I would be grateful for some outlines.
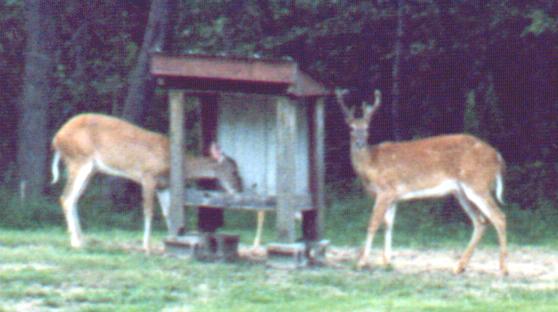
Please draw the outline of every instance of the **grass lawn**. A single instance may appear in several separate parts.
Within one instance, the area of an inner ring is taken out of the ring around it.
[[[262,262],[204,263],[167,256],[162,253],[163,226],[159,215],[153,239],[158,250],[149,257],[140,251],[142,232],[141,212],[114,213],[93,196],[84,198],[81,212],[88,247],[78,251],[70,248],[60,209],[55,201],[40,201],[22,208],[16,198],[11,202],[3,197],[0,226],[0,311],[304,311],[558,311],[558,231],[554,231],[557,219],[553,203],[533,211],[524,211],[512,205],[504,209],[508,217],[508,237],[510,242],[509,277],[501,277],[498,271],[496,238],[493,230],[489,230],[476,251],[466,272],[458,277],[450,272],[470,238],[472,227],[464,222],[461,209],[449,216],[443,202],[401,205],[395,222],[393,267],[360,271],[353,269],[358,250],[364,239],[372,202],[366,195],[357,194],[331,201],[326,210],[326,225],[324,237],[331,240],[332,245],[328,252],[328,266],[293,270],[271,269]],[[256,214],[249,212],[225,212],[226,231],[240,234],[243,247],[252,243]],[[264,243],[274,240],[274,215],[266,219]],[[373,260],[379,260],[383,238],[380,230],[373,249]]]
[[[263,263],[203,263],[156,254],[147,256],[137,250],[140,245],[141,231],[113,231],[89,230],[86,234],[89,245],[85,250],[73,250],[69,247],[67,235],[62,228],[48,228],[29,231],[0,229],[0,311],[555,311],[558,306],[557,281],[547,281],[535,276],[514,276],[512,265],[512,276],[505,278],[499,277],[495,263],[486,270],[491,273],[468,272],[459,276],[452,275],[449,270],[408,272],[397,269],[397,245],[394,269],[354,270],[351,262],[336,266],[295,270],[268,269]],[[496,249],[492,246],[485,251],[496,258]],[[160,242],[165,233],[157,232],[154,240]],[[459,242],[459,250],[467,242]],[[542,252],[551,250],[541,247]]]

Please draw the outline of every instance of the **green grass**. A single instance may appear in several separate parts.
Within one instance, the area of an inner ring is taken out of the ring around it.
[[[456,202],[449,202],[445,200],[434,200],[399,203],[394,228],[394,246],[421,247],[435,248],[456,246],[457,244],[465,245],[470,238],[473,228],[464,212]],[[558,248],[558,231],[553,230],[558,221],[558,210],[555,202],[541,200],[536,209],[530,210],[522,210],[515,204],[507,204],[501,209],[507,216],[507,225],[508,239],[512,244],[545,246]],[[364,194],[358,193],[351,193],[340,200],[332,200],[326,211],[326,231],[325,236],[330,239],[336,244],[349,245],[359,245],[363,242],[374,201]],[[496,233],[491,225],[480,245],[497,246]],[[383,233],[379,231],[375,242],[381,242]]]
[[[468,273],[458,276],[442,270],[425,273],[406,273],[397,268],[356,271],[351,263],[343,263],[339,266],[289,270],[272,269],[261,263],[204,263],[157,254],[148,256],[137,250],[141,245],[142,229],[141,214],[136,211],[111,216],[109,207],[95,207],[97,202],[90,197],[84,199],[81,208],[88,248],[73,251],[69,246],[61,212],[55,203],[36,202],[29,206],[29,211],[20,211],[21,218],[28,218],[25,222],[13,216],[15,226],[0,220],[0,311],[507,311],[555,311],[558,305],[557,284],[547,281],[543,288],[536,278],[509,277],[504,279],[496,274]],[[405,203],[399,208],[394,231],[394,251],[404,248],[443,250],[463,250],[473,230],[460,212],[440,218],[446,208],[443,202]],[[503,209],[508,216],[508,232],[512,250],[527,245],[538,250],[554,250],[558,245],[554,203],[541,201],[540,208],[534,211],[523,211],[512,204]],[[373,202],[362,194],[355,193],[330,202],[327,208],[325,237],[337,246],[361,246],[364,237]],[[240,234],[242,243],[250,244],[254,234],[255,214],[250,212],[226,212],[226,231]],[[496,255],[497,251],[496,238],[492,229],[479,245]],[[273,241],[274,217],[271,213],[266,222],[264,241]],[[160,247],[165,233],[159,216],[153,240]],[[2,199],[6,209],[2,214],[7,215],[9,211],[17,212],[18,202]],[[381,231],[375,241],[374,256],[379,255],[382,238]],[[49,218],[48,222],[34,224],[35,218]]]
[[[446,272],[408,275],[392,270],[356,271],[350,268],[319,268],[289,271],[268,268],[262,264],[236,263],[232,264],[204,263],[160,255],[147,256],[139,252],[129,251],[119,246],[139,242],[136,233],[124,231],[96,232],[88,233],[88,238],[98,242],[85,250],[72,250],[67,245],[65,232],[59,229],[29,231],[5,230],[0,231],[0,311],[26,310],[53,311],[263,311],[504,311],[508,310],[553,311],[558,304],[554,291],[545,291],[513,286],[518,282],[494,276],[454,276]]]

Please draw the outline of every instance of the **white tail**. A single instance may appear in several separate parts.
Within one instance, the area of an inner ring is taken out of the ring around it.
[[[504,160],[494,148],[477,138],[469,135],[447,135],[412,141],[392,143],[388,142],[372,146],[367,145],[369,125],[375,112],[379,109],[381,102],[381,93],[376,89],[374,106],[363,103],[363,118],[354,118],[354,111],[346,106],[343,97],[345,91],[337,90],[337,99],[345,115],[345,119],[351,130],[351,159],[354,170],[363,182],[368,193],[375,198],[375,205],[369,222],[368,231],[363,252],[358,262],[359,267],[369,265],[369,256],[375,234],[381,224],[385,224],[385,243],[383,260],[385,264],[389,264],[391,256],[392,230],[398,202],[408,200],[440,197],[452,194],[456,197],[474,225],[474,231],[468,246],[454,270],[458,274],[464,270],[476,246],[482,237],[486,228],[487,219],[493,224],[497,231],[500,247],[500,269],[503,274],[508,273],[505,261],[507,255],[506,218],[494,199],[494,195],[502,203]]]
[[[51,169],[52,173],[52,177],[51,184],[54,184],[58,182],[59,178],[59,169],[60,153],[59,151],[55,151],[52,162]]]
[[[156,194],[166,220],[167,219],[170,202],[168,189],[170,168],[169,141],[166,136],[140,128],[120,119],[100,114],[89,113],[75,116],[63,125],[53,138],[52,147],[55,152],[52,164],[53,184],[59,179],[58,163],[61,158],[66,166],[68,173],[67,181],[60,199],[65,215],[73,247],[79,247],[83,245],[82,233],[78,216],[77,203],[92,176],[97,172],[121,177],[134,181],[142,186],[144,218],[144,228],[143,247],[149,252],[151,227],[153,212],[154,198]],[[197,179],[202,178],[217,179],[226,191],[232,193],[241,191],[241,182],[235,162],[221,152],[217,145],[212,145],[210,157],[185,157],[184,165],[187,179]]]
[[[505,163],[503,159],[500,154],[498,154],[498,158],[502,165],[502,167],[499,173],[497,174],[495,182],[495,195],[497,199],[501,205],[504,205],[505,203],[503,196],[504,190],[504,177],[503,177],[505,169]]]

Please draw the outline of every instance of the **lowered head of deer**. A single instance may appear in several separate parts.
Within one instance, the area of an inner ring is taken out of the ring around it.
[[[242,181],[238,171],[238,167],[234,159],[231,158],[222,152],[221,148],[215,143],[211,143],[209,150],[209,157],[187,157],[184,162],[186,179],[199,179],[201,178],[214,179],[218,181],[220,186],[228,193],[232,194],[242,192]]]
[[[371,120],[381,106],[381,94],[379,90],[375,90],[375,102],[373,106],[366,103],[362,105],[362,117],[356,119],[353,109],[346,105],[343,97],[346,91],[337,89],[336,94],[337,100],[345,116],[345,120],[351,131],[351,162],[356,173],[362,181],[367,192],[376,199],[370,220],[364,248],[357,264],[360,268],[369,265],[368,259],[375,233],[381,224],[385,224],[385,243],[383,259],[385,265],[390,263],[391,251],[392,229],[398,202],[402,201],[426,198],[435,198],[451,195],[455,196],[473,223],[474,231],[468,246],[454,270],[455,273],[460,273],[465,269],[474,249],[480,240],[486,228],[487,220],[496,228],[500,246],[500,269],[503,274],[508,273],[505,261],[507,253],[506,228],[506,220],[495,199],[502,203],[504,161],[496,149],[476,137],[464,134],[444,135],[404,142],[386,142],[375,145],[368,145],[368,134]]]

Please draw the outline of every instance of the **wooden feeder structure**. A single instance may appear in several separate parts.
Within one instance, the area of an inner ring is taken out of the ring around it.
[[[330,91],[301,71],[295,61],[224,57],[201,55],[178,55],[152,54],[150,73],[158,79],[159,86],[168,89],[169,95],[171,157],[171,224],[170,235],[178,235],[178,229],[185,225],[184,205],[222,209],[242,209],[276,212],[276,238],[278,243],[294,243],[296,239],[295,212],[303,212],[302,231],[304,241],[316,241],[321,238],[323,226],[324,196],[324,97],[330,95]],[[197,101],[201,111],[202,143],[207,146],[212,141],[217,141],[225,153],[236,161],[242,178],[244,191],[240,195],[184,188],[182,160],[184,153],[184,107],[187,96]],[[211,214],[198,216],[213,218]]]

